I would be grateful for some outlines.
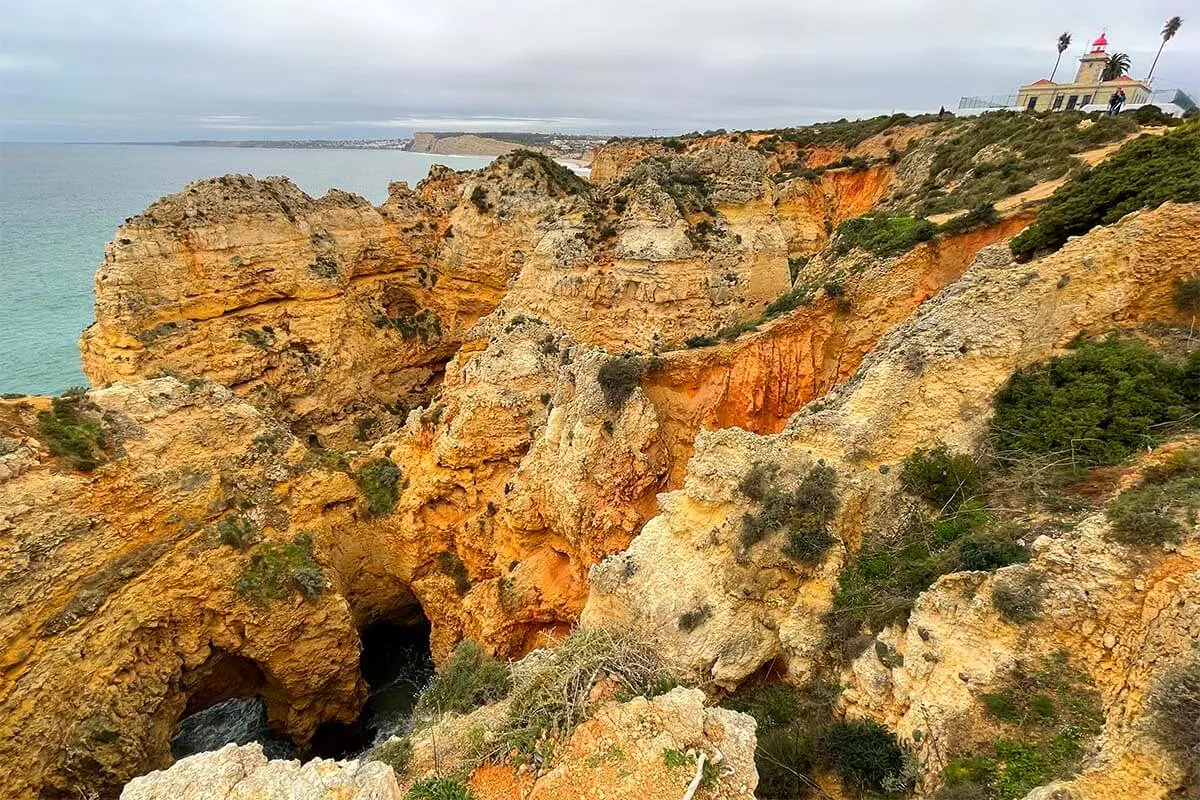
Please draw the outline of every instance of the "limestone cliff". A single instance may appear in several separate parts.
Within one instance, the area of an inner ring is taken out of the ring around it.
[[[843,689],[835,714],[878,720],[917,757],[898,780],[931,797],[954,750],[991,732],[978,706],[1017,666],[1065,648],[1094,684],[1105,719],[1091,759],[1063,791],[1101,800],[1128,788],[1165,798],[1185,776],[1140,727],[1148,689],[1197,631],[1195,537],[1147,555],[1114,544],[1103,513],[1042,522],[1027,565],[945,575],[913,600],[909,622],[854,632],[870,640],[831,676],[824,618],[844,569],[910,510],[896,467],[915,450],[941,443],[968,453],[982,440],[997,392],[1015,371],[1062,352],[1070,341],[1123,327],[1191,348],[1183,284],[1195,278],[1200,205],[1167,203],[1076,237],[1054,254],[1018,264],[1005,242],[1037,218],[1039,207],[1016,200],[941,228],[905,215],[952,192],[979,196],[972,164],[951,166],[944,146],[974,127],[885,121],[862,126],[615,143],[599,151],[591,184],[536,153],[511,153],[473,174],[438,168],[414,189],[397,184],[381,207],[341,192],[313,199],[285,180],[232,176],[194,184],[126,222],[108,248],[96,282],[96,321],[80,342],[93,390],[56,399],[0,400],[0,788],[11,796],[114,796],[127,779],[170,766],[169,740],[181,716],[231,697],[262,696],[273,729],[304,749],[322,722],[352,720],[364,701],[359,632],[376,621],[429,622],[432,655],[442,664],[465,638],[502,659],[537,658],[579,622],[652,634],[669,665],[698,687],[642,698],[586,693],[587,722],[538,745],[537,763],[518,770],[502,752],[479,764],[479,734],[492,736],[502,704],[434,721],[411,738],[414,771],[399,779],[357,762],[283,765],[245,747],[199,757],[129,787],[130,797],[158,796],[220,772],[226,794],[310,791],[395,793],[453,761],[482,798],[682,797],[697,752],[721,761],[696,797],[750,798],[755,790],[754,737],[748,718],[708,706],[727,693],[765,682],[834,678]],[[837,491],[818,523],[830,546],[809,559],[786,554],[779,527],[745,537],[746,517],[760,511],[751,474],[789,487],[825,475]],[[993,607],[992,588],[1031,572],[1045,577],[1046,615],[1019,630]],[[924,232],[898,247],[841,225],[871,212],[887,237]],[[814,776],[836,797],[834,774]]]

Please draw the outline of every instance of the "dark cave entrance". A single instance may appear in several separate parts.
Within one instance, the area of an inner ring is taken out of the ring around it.
[[[418,621],[407,619],[403,621],[385,620],[368,625],[361,633],[362,649],[360,660],[360,671],[369,688],[369,696],[358,718],[351,724],[332,722],[318,728],[311,743],[310,754],[315,757],[330,758],[351,758],[393,735],[402,735],[408,732],[417,695],[433,675],[434,665],[430,648],[430,625],[422,616]]]
[[[269,758],[293,758],[296,754],[296,748],[290,739],[271,730],[268,720],[267,699],[272,691],[266,676],[252,660],[216,648],[207,660],[199,667],[184,673],[180,683],[189,700],[171,738],[171,755],[176,760],[198,753],[219,749],[228,743],[243,744],[259,741]]]

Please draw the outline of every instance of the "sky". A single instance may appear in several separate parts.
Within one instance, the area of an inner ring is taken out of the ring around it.
[[[1167,46],[1155,76],[1155,86],[1200,93],[1200,12],[1190,21],[1183,0],[690,0],[274,0],[4,0],[0,13],[0,141],[102,141],[210,139],[394,138],[419,130],[512,130],[660,134],[717,128],[744,129],[956,107],[960,96],[1015,92],[1019,84],[1050,76],[1058,34],[1069,30],[1075,38],[1057,77],[1071,77],[1083,48],[1105,29],[1113,50],[1130,54],[1134,78],[1145,76],[1158,46],[1163,22],[1175,13],[1185,17],[1183,29]]]

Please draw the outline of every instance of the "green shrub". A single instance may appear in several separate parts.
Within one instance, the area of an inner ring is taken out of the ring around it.
[[[1151,691],[1146,704],[1146,717],[1150,734],[1160,745],[1175,757],[1188,776],[1188,784],[1194,787],[1200,784],[1200,684],[1200,656],[1194,650],[1191,659],[1168,671],[1157,681]]]
[[[1056,453],[1078,466],[1117,464],[1158,439],[1171,423],[1187,419],[1194,410],[1194,401],[1189,404],[1187,372],[1138,341],[1114,336],[1100,342],[1088,342],[1065,355],[1016,372],[997,396],[989,435],[995,451],[1006,460],[1023,460],[1035,455]]]
[[[984,488],[983,472],[970,455],[953,453],[942,443],[934,448],[916,450],[904,460],[900,476],[900,483],[905,491],[923,499],[939,510],[957,510],[965,502],[980,495]]]
[[[424,344],[426,345],[441,338],[442,332],[441,320],[436,313],[430,310],[423,310],[413,314],[401,315],[392,317],[382,312],[374,312],[372,316],[372,322],[376,328],[391,328],[397,330],[405,341],[417,338]]]
[[[811,286],[802,284],[791,289],[768,304],[761,318],[764,322],[789,313],[799,307],[811,305],[816,290]]]
[[[1200,315],[1200,278],[1177,281],[1173,297],[1173,303],[1182,312],[1193,315]]]
[[[994,206],[990,203],[985,203],[938,226],[938,232],[953,235],[963,233],[978,228],[994,224],[999,221],[999,216]]]
[[[487,188],[482,185],[477,185],[473,190],[470,196],[470,200],[480,214],[485,214],[491,211],[493,207],[489,201]]]
[[[881,791],[885,789],[885,781],[889,776],[900,775],[904,767],[905,753],[893,733],[872,720],[835,721],[826,735],[830,761],[837,772],[846,791]]]
[[[287,544],[271,541],[264,541],[255,553],[251,555],[249,564],[234,581],[234,588],[239,594],[258,605],[264,605],[270,600],[286,600],[298,591],[305,599],[313,600],[320,596],[325,586],[323,572],[313,556],[311,534],[301,531]]]
[[[355,476],[356,483],[366,499],[368,512],[373,518],[388,513],[394,506],[397,498],[401,472],[398,466],[388,458],[380,457],[371,460],[364,465]]]
[[[1089,678],[1071,667],[1065,654],[1060,653],[1042,659],[1036,666],[1020,665],[991,693],[979,698],[987,713],[1002,728],[1002,734],[980,752],[958,752],[941,773],[943,784],[935,800],[1021,800],[1033,789],[1055,780],[1066,779],[1077,773],[1085,751],[1084,742],[1102,730],[1104,719],[1098,696]]]
[[[454,580],[456,591],[461,595],[467,594],[472,585],[466,565],[456,553],[443,551],[435,554],[435,561],[440,571]]]
[[[809,704],[805,704],[805,699],[794,685],[780,683],[770,683],[758,685],[742,690],[721,702],[722,707],[750,715],[757,721],[760,732],[789,725],[804,716]]]
[[[519,761],[546,763],[552,754],[550,749],[586,718],[589,698],[597,682],[607,677],[616,685],[618,698],[627,699],[637,696],[654,697],[672,688],[677,682],[654,646],[634,638],[628,633],[596,628],[577,628],[542,659],[522,666],[514,672],[508,715],[499,730],[492,758],[514,753]]]
[[[467,784],[457,779],[431,777],[417,781],[409,790],[406,796],[406,800],[474,800],[475,795]]]
[[[221,519],[217,525],[218,537],[222,544],[241,550],[246,548],[258,536],[251,520],[243,516],[237,516]]]
[[[87,414],[95,408],[80,391],[70,391],[61,397],[52,399],[50,410],[40,410],[36,416],[39,434],[52,454],[66,460],[74,469],[85,472],[92,471],[106,460],[107,441],[103,424]]]
[[[1041,574],[1032,570],[1025,570],[1019,574],[998,578],[993,585],[991,596],[992,603],[1002,618],[1011,623],[1019,624],[1031,621],[1037,617],[1041,611],[1044,599],[1044,579]]]
[[[666,766],[673,769],[684,768],[694,773],[697,761],[697,757],[690,752],[686,753],[674,748],[667,748],[662,751],[663,761]],[[706,759],[702,768],[701,777],[699,788],[704,789],[711,789],[719,781],[719,773],[718,769],[711,759]]]
[[[937,231],[936,226],[927,220],[908,217],[894,217],[882,212],[876,212],[846,220],[836,228],[835,235],[834,253],[839,256],[845,255],[854,249],[859,248],[881,257],[888,257],[905,253],[917,245],[933,238]]]
[[[597,377],[602,392],[608,406],[616,411],[622,408],[647,371],[653,366],[650,361],[638,356],[621,356],[611,358],[600,367]]]
[[[1184,530],[1184,522],[1190,528],[1197,524],[1197,512],[1200,507],[1200,447],[1178,452],[1163,463],[1147,469],[1141,484],[1124,491],[1108,506],[1106,513],[1111,525],[1111,537],[1115,540],[1131,546],[1161,545],[1168,542],[1178,543]]]
[[[686,347],[690,349],[711,346],[717,344],[720,340],[716,335],[704,334],[688,338],[685,343]]]
[[[678,629],[685,632],[689,632],[693,631],[710,618],[712,614],[712,609],[710,605],[705,604],[681,614],[677,620],[677,625]]]
[[[1020,259],[1028,259],[1038,254],[1057,250],[1072,236],[1083,235],[1097,225],[1112,224],[1127,214],[1142,208],[1154,208],[1167,201],[1194,202],[1200,199],[1200,125],[1188,124],[1164,136],[1144,136],[1123,147],[1113,156],[1093,169],[1084,172],[1054,193],[1031,226],[1011,241],[1011,251]]]
[[[905,620],[917,597],[942,575],[963,570],[989,570],[1028,560],[1028,551],[1016,543],[1021,529],[993,524],[978,500],[968,500],[956,509],[946,511],[934,518],[914,517],[902,522],[895,534],[868,538],[840,575],[831,610],[825,620],[831,648],[835,650],[849,642],[864,627],[875,633],[892,623]]]
[[[511,675],[508,667],[486,653],[478,643],[465,639],[456,648],[449,659],[440,667],[431,682],[421,691],[414,712],[414,718],[425,721],[446,713],[465,713],[502,698],[507,695],[511,687]]]
[[[834,540],[827,527],[839,503],[835,490],[837,479],[836,471],[827,465],[819,464],[810,469],[794,489],[786,490],[779,486],[777,476],[766,477],[761,470],[770,468],[758,465],[742,480],[742,490],[749,496],[758,495],[760,507],[755,513],[743,515],[740,540],[743,547],[750,547],[768,535],[780,530],[787,530],[787,540],[782,549],[784,554],[802,563],[813,565],[821,561]]]
[[[392,768],[397,777],[401,778],[406,775],[410,767],[413,753],[413,747],[411,741],[406,737],[393,738],[373,748],[366,756],[367,761],[377,761],[385,764]]]

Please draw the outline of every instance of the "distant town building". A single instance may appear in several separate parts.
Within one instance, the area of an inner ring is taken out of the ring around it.
[[[1093,42],[1091,50],[1080,58],[1080,65],[1075,80],[1070,83],[1056,83],[1045,79],[1020,87],[1016,105],[1024,110],[1043,111],[1071,110],[1090,105],[1107,105],[1110,97],[1119,89],[1125,89],[1127,107],[1148,103],[1153,93],[1150,83],[1142,80],[1136,80],[1124,75],[1109,81],[1101,81],[1109,56],[1107,51],[1108,43],[1105,33]]]
[[[973,96],[960,98],[959,113],[976,113],[1002,109],[1038,112],[1080,110],[1087,112],[1106,109],[1112,95],[1119,89],[1123,89],[1126,95],[1124,110],[1135,110],[1143,105],[1152,104],[1161,108],[1164,113],[1180,116],[1197,105],[1184,91],[1177,89],[1154,90],[1149,81],[1135,79],[1125,75],[1109,81],[1102,80],[1109,57],[1107,35],[1101,34],[1082,57],[1075,79],[1069,83],[1057,83],[1045,78],[1022,86],[1016,95]]]

